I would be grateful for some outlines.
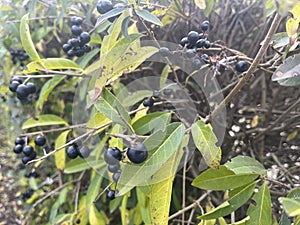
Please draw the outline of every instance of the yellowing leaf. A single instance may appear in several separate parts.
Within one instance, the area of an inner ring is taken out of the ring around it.
[[[283,205],[286,212],[289,216],[296,216],[300,215],[300,202],[294,199],[289,198],[285,198],[281,197],[283,198],[279,198],[282,204]]]
[[[192,131],[191,129],[193,139],[196,146],[201,153],[205,161],[208,166],[214,168],[218,168],[220,164],[221,156],[221,150],[220,148],[216,146],[217,140],[217,139],[214,133],[213,133],[211,125],[207,124],[207,126],[202,119],[192,125]]]
[[[40,126],[58,125],[68,125],[66,121],[65,121],[61,118],[55,115],[49,114],[45,114],[43,115],[37,116],[35,119],[31,118],[24,122],[22,126],[22,129],[26,129],[35,127]]]
[[[195,4],[201,9],[205,9],[206,7],[206,1],[204,0],[194,0]]]
[[[292,140],[298,135],[298,131],[296,130],[293,131],[293,132],[288,135],[286,139],[288,142]]]
[[[92,204],[90,208],[89,217],[89,219],[90,225],[104,225],[106,224],[105,219],[104,219],[102,214],[98,211],[94,204]]]
[[[257,127],[259,119],[258,115],[256,115],[252,118],[251,125],[252,128]]]
[[[54,154],[56,167],[60,170],[64,170],[65,166],[65,160],[66,156],[65,151],[65,147]],[[67,131],[61,133],[58,137],[55,142],[55,149],[56,149],[62,146],[66,143],[67,137],[70,131],[71,130],[67,130]]]
[[[33,42],[31,38],[29,26],[27,22],[28,18],[29,18],[29,14],[25,14],[21,19],[20,28],[20,36],[22,44],[23,47],[26,52],[31,58],[33,60],[42,64],[41,60],[36,50]]]

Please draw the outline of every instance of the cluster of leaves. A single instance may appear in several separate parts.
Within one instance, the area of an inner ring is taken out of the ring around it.
[[[192,140],[209,168],[194,179],[192,185],[203,190],[226,191],[227,195],[224,202],[212,210],[208,208],[199,218],[202,224],[227,224],[224,217],[232,213],[252,199],[245,218],[236,224],[272,224],[272,214],[271,197],[268,185],[267,170],[257,161],[249,157],[236,157],[220,166],[222,150],[216,146],[217,139],[210,125],[205,124],[204,120],[200,119],[188,126],[182,121],[173,117],[176,112],[167,108],[158,112],[153,112],[141,104],[141,100],[151,95],[152,90],[140,90],[131,95],[120,78],[126,78],[127,74],[134,76],[134,72],[150,57],[158,53],[158,47],[141,45],[141,38],[145,36],[138,31],[137,22],[147,22],[159,26],[164,25],[155,15],[158,11],[151,12],[142,7],[141,1],[125,1],[131,7],[114,9],[98,18],[95,24],[91,42],[94,47],[92,51],[76,61],[60,57],[42,58],[36,49],[34,39],[35,31],[30,31],[31,13],[21,17],[18,35],[24,49],[31,59],[21,73],[28,77],[41,76],[44,80],[49,74],[50,78],[43,83],[34,107],[34,117],[23,122],[22,128],[29,136],[40,132],[49,133],[48,139],[54,140],[54,150],[47,153],[40,154],[38,159],[31,162],[28,166],[41,167],[44,163],[55,164],[54,177],[61,182],[54,191],[45,192],[31,179],[30,187],[37,191],[26,203],[34,205],[29,211],[41,206],[31,219],[29,213],[25,219],[34,223],[63,224],[106,224],[119,221],[110,217],[108,213],[114,213],[119,207],[121,224],[167,224],[172,195],[172,185],[178,167],[185,154],[184,150]],[[122,168],[121,176],[117,184],[112,184],[118,194],[117,198],[109,203],[102,195],[100,200],[94,201],[109,184],[104,177],[107,173],[103,157],[103,148],[108,145],[123,149],[126,144],[121,135],[135,139],[141,139],[150,153],[146,161],[139,165],[125,164]],[[300,224],[299,200],[300,188],[294,190],[285,198],[281,198],[284,209],[280,224],[286,224],[290,217],[296,217],[295,224]],[[79,158],[69,161],[66,157],[65,148],[80,139],[89,143],[94,150],[86,160]],[[294,85],[299,85],[299,75],[291,79],[296,69],[291,69],[300,58],[296,56],[292,59],[288,59],[274,74],[277,78],[282,76]],[[81,124],[71,124],[72,115],[68,97],[75,95],[75,85],[80,86],[75,96],[74,111],[77,106],[84,118]],[[201,8],[206,9],[207,16],[213,7],[210,1],[194,1]],[[165,82],[169,67],[160,76],[161,90],[165,87]],[[295,40],[293,29],[287,25],[287,36]],[[81,190],[82,182],[89,183],[85,194]],[[58,197],[45,201],[45,205],[38,205],[56,193]],[[120,16],[114,23],[109,23],[108,18]],[[68,197],[73,190],[74,202],[68,201]],[[298,11],[291,11],[298,22]],[[107,35],[98,35],[106,30]],[[143,6],[152,6],[146,2]],[[47,220],[39,219],[46,216]],[[65,95],[61,100],[56,100]],[[83,104],[87,109],[82,109]]]

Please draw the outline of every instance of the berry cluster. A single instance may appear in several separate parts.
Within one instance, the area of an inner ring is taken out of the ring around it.
[[[21,49],[17,49],[17,50],[10,49],[9,51],[12,57],[12,60],[13,64],[16,64],[18,59],[20,61],[20,65],[23,66],[24,66],[24,65],[23,61],[27,60],[29,57],[25,51]]]
[[[195,71],[196,70],[200,69],[203,61],[206,63],[210,62],[209,61],[209,56],[206,54],[202,54],[198,55],[197,53],[197,49],[208,49],[212,46],[210,42],[207,38],[207,36],[206,32],[208,31],[209,27],[209,21],[206,21],[202,22],[201,27],[202,33],[199,33],[195,31],[190,31],[187,36],[182,38],[180,42],[180,44],[183,48],[186,57],[189,58],[193,59],[192,63],[192,67]],[[167,47],[161,47],[159,50],[160,55],[164,57],[166,57],[170,56],[171,52]]]
[[[25,175],[26,178],[31,178],[29,177],[38,178],[40,176],[39,173],[37,173],[36,171],[32,171]]]
[[[22,100],[27,99],[30,95],[35,93],[36,91],[36,87],[34,83],[30,82],[23,84],[23,80],[18,77],[13,77],[10,81],[9,88],[11,92],[16,92],[17,96],[18,99]]]
[[[125,152],[129,160],[133,163],[138,164],[142,163],[146,160],[148,156],[148,152],[144,144],[143,143],[138,141],[139,142],[132,143],[129,148],[125,151],[122,152],[121,150],[116,147],[112,148],[108,148],[104,153],[104,159],[105,161],[108,165],[108,171],[114,174],[113,175],[112,177],[115,182],[118,182],[119,179],[121,174],[120,166],[120,162],[124,157],[122,153]],[[110,189],[109,189],[107,193],[107,197],[110,201],[111,200],[115,198],[115,191]]]
[[[126,6],[124,4],[120,3],[118,3],[114,5],[112,3],[110,0],[100,0],[99,2],[98,0],[97,7],[96,5],[97,10],[100,14],[104,14],[112,10],[113,9],[124,9]],[[108,19],[110,22],[114,22],[118,17],[120,15],[117,15]]]
[[[82,158],[87,158],[90,154],[91,152],[89,148],[85,146],[80,146],[82,145],[78,142],[75,142],[75,143],[67,148],[66,151],[67,156],[71,159],[74,159],[78,157],[78,156]]]
[[[81,25],[82,25],[82,18],[76,16],[72,16],[70,20],[71,30],[72,34],[78,37],[69,39],[67,43],[62,46],[63,51],[70,57],[76,56],[79,57],[83,56],[87,52],[91,51],[91,46],[87,43],[89,42],[91,38],[89,33],[87,32],[83,32]]]
[[[21,197],[22,201],[24,201],[30,198],[31,198],[32,194],[33,196],[34,190],[30,188],[31,189],[29,189],[23,193],[22,193]]]

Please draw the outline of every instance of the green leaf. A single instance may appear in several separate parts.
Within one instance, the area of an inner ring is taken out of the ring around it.
[[[273,38],[273,40],[274,38],[273,43],[274,41],[273,46],[275,49],[280,48],[284,46],[287,46],[289,43],[289,38],[285,32],[279,32],[281,33],[276,33]]]
[[[298,54],[287,58],[282,65],[280,65],[274,73],[272,77],[272,81],[277,81],[280,85],[285,86],[296,86],[300,84],[300,72],[299,74],[300,66],[300,54]]]
[[[101,174],[95,173],[94,172],[94,177],[93,177],[89,186],[88,189],[86,197],[87,210],[90,210],[91,206],[92,208],[94,204],[93,203],[96,197],[99,193],[100,188],[102,180],[103,180],[103,176]]]
[[[56,167],[60,170],[64,170],[65,166],[65,160],[66,158],[65,147],[54,154]],[[67,130],[67,131],[61,133],[58,137],[55,142],[55,149],[56,149],[66,144],[67,137],[70,131],[71,130]]]
[[[104,89],[101,96],[94,105],[98,111],[114,122],[124,126],[127,127],[127,124],[122,120],[126,120],[130,125],[130,117],[128,113],[124,108],[119,101],[111,92],[106,89]]]
[[[139,9],[135,11],[138,16],[149,22],[159,26],[163,26],[162,22],[155,16],[148,11],[143,9]]]
[[[68,191],[68,187],[63,188],[60,192],[58,198],[52,206],[51,209],[49,219],[50,223],[51,221],[53,225],[55,223],[53,223],[56,218],[57,221],[57,217],[56,216],[59,209],[62,204],[65,203]]]
[[[24,122],[22,126],[22,130],[40,126],[58,125],[68,125],[66,121],[65,121],[61,118],[55,115],[51,114],[46,114],[38,116],[35,119],[31,118]]]
[[[121,31],[125,38],[128,38],[129,37],[128,32],[128,26],[131,18],[132,17],[128,16],[122,21],[122,26]]]
[[[189,135],[185,135],[184,140],[179,148],[173,154],[170,158],[153,176],[153,180],[154,184],[151,185],[150,202],[150,206],[152,222],[151,224],[168,224],[168,217],[170,208],[172,192],[172,186],[175,175],[179,164],[184,152],[183,149],[188,143],[189,139]],[[157,184],[156,181],[160,181]]]
[[[46,58],[48,59],[43,59],[39,62],[33,62],[29,63],[23,71],[23,73],[29,74],[32,73],[39,72],[39,70],[76,70],[82,72],[83,72],[83,69],[77,64],[73,61],[68,59],[60,58]],[[42,66],[41,64],[42,62]]]
[[[137,211],[139,211],[143,221],[146,224],[153,224],[151,221],[150,207],[149,198],[149,193],[145,193],[141,187],[136,187],[137,201],[138,202],[136,208],[137,206]],[[141,223],[140,221],[139,225]],[[150,190],[150,185],[149,188]]]
[[[184,136],[185,129],[183,125],[179,123],[173,123],[168,125],[166,130],[166,134],[163,141],[160,143],[156,142],[157,137],[153,134],[152,136],[155,136],[155,138],[151,139],[151,135],[144,143],[149,152],[149,156],[145,162],[139,165],[129,164],[125,165],[122,169],[121,176],[119,180],[116,188],[119,192],[119,195],[123,195],[134,187],[140,185],[145,185],[151,177],[153,175],[162,167],[179,147],[181,143]],[[155,149],[150,151],[151,145],[155,145]],[[157,133],[161,138],[162,132],[158,131]]]
[[[249,209],[248,207],[247,215],[250,216],[250,220],[246,221],[246,225],[263,225],[272,224],[272,217],[271,198],[270,193],[267,185],[264,183],[259,189],[257,193],[253,196],[253,199],[256,203],[256,205],[250,204]]]
[[[215,0],[205,0],[206,4],[206,7],[204,11],[204,15],[207,17],[209,16],[213,9],[215,4]]]
[[[230,160],[232,161],[224,164],[228,169],[232,171],[236,174],[251,173],[255,173],[261,175],[266,174],[267,170],[263,167],[263,165],[256,160],[248,156],[238,156]]]
[[[132,124],[133,129],[134,129],[137,134],[142,135],[146,134],[151,131],[165,130],[167,125],[170,123],[171,117],[171,113],[159,112],[155,112],[146,115],[140,118]]]
[[[289,216],[294,216],[292,217],[300,215],[300,202],[296,200],[290,198],[286,198],[282,197],[278,199],[281,201],[281,202],[283,206],[285,211]]]
[[[253,182],[245,186],[238,188],[232,196],[226,201],[211,211],[208,212],[197,218],[199,219],[208,220],[212,219],[216,219],[220,217],[226,216],[238,209],[248,201],[252,195],[257,182]]]
[[[205,124],[203,120],[198,120],[198,122],[194,123],[192,126],[192,130],[191,130],[194,142],[196,146],[201,153],[205,161],[208,166],[214,168],[218,168],[220,164],[221,156],[221,150],[220,148],[216,146],[217,140],[216,136],[215,135],[212,130],[212,128],[210,124]]]
[[[222,165],[219,169],[215,170],[217,169],[210,168],[202,173],[196,178],[194,180],[192,183],[193,186],[203,189],[208,190],[224,190],[233,189],[242,186],[251,182],[257,178],[259,176],[256,174],[247,173],[243,174],[236,174]]]
[[[127,8],[117,8],[113,9],[106,13],[100,16],[97,20],[95,27],[97,27],[104,23],[106,20],[112,17],[117,16],[123,13],[126,9]]]
[[[67,163],[65,167],[64,172],[66,174],[70,174],[80,172],[87,169],[92,168],[98,168],[103,167],[106,165],[104,161],[102,162],[96,161],[95,159],[87,160],[80,158],[76,158]]]
[[[29,18],[29,14],[25,14],[21,19],[20,28],[20,36],[22,44],[23,47],[26,52],[31,58],[33,60],[42,64],[41,60],[36,50],[33,42],[31,38],[29,26],[27,22],[27,21]]]
[[[51,79],[46,82],[43,86],[40,92],[38,101],[36,103],[36,112],[37,114],[42,111],[45,101],[47,101],[49,95],[53,90],[65,77],[66,76],[56,75]]]

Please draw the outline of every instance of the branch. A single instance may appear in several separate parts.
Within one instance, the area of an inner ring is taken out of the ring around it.
[[[208,123],[219,114],[232,99],[241,89],[250,79],[252,75],[256,69],[258,67],[259,63],[265,54],[268,48],[269,44],[279,25],[281,20],[281,16],[277,13],[276,13],[275,17],[267,34],[260,49],[252,63],[250,67],[243,77],[238,83],[226,97],[213,111],[211,114],[206,117],[206,123]]]

